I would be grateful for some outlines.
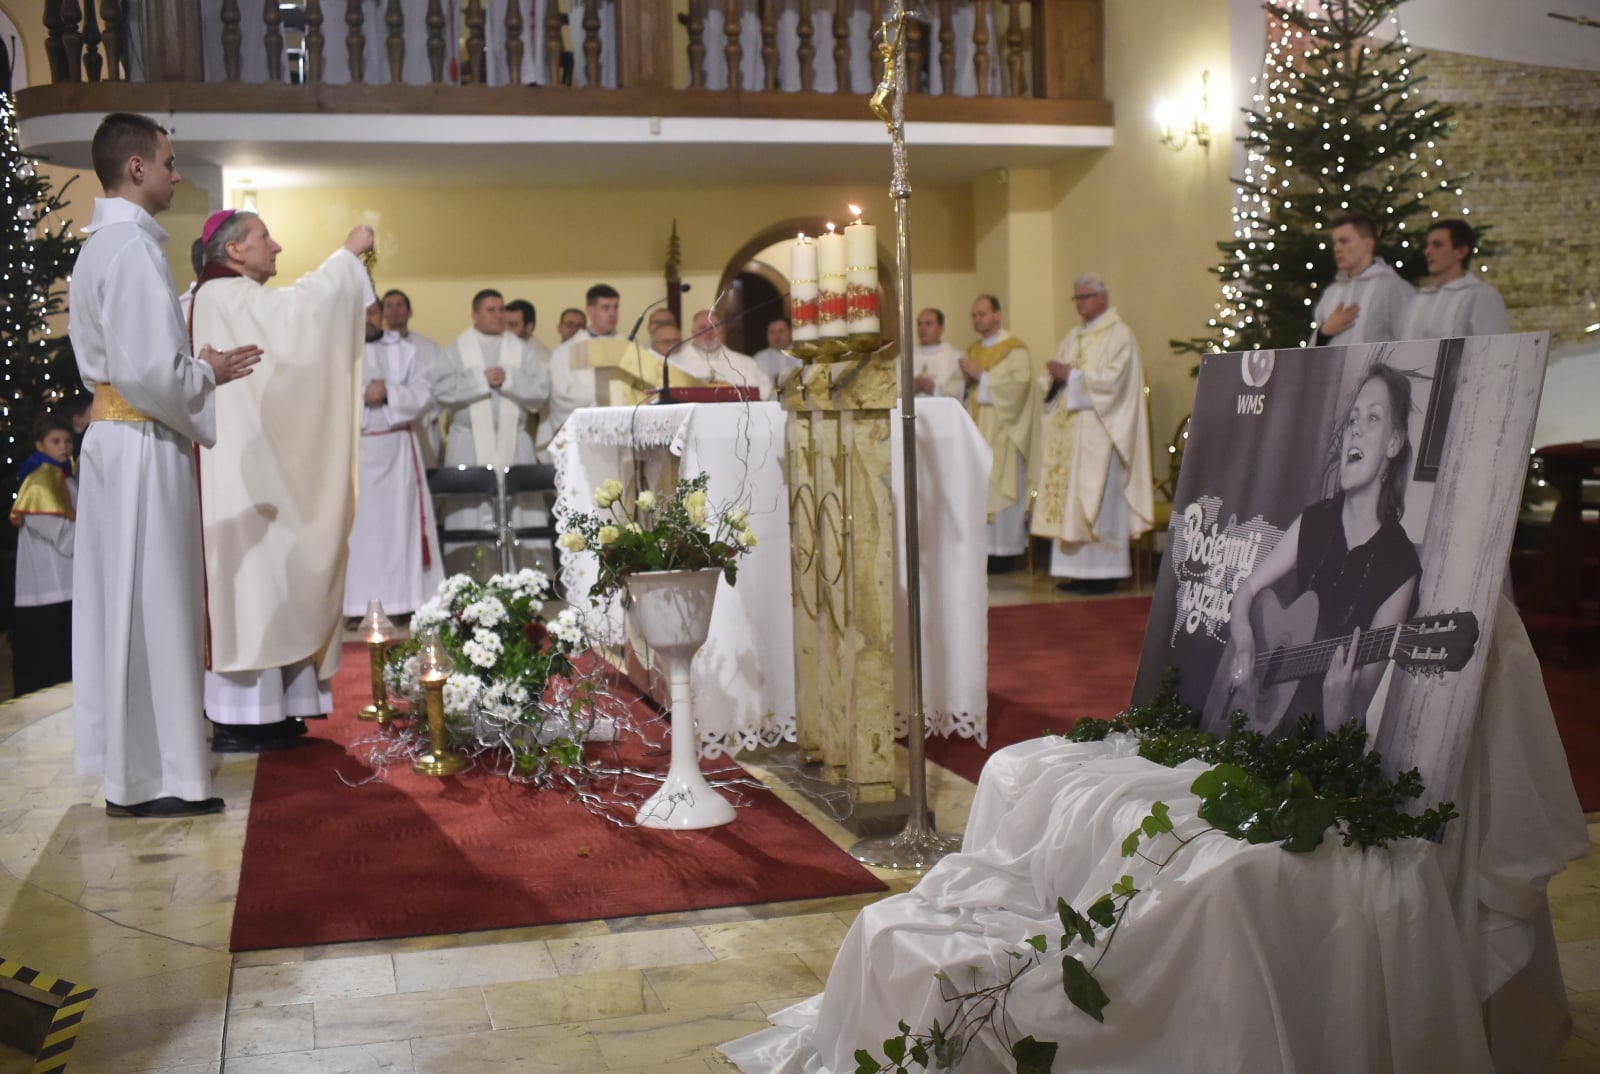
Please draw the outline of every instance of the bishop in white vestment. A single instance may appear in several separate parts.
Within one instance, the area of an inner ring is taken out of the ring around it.
[[[193,358],[163,247],[169,236],[151,215],[169,208],[179,178],[166,134],[144,117],[107,117],[96,134],[94,157],[108,196],[97,200],[69,284],[69,332],[82,382],[96,394],[93,415],[80,458],[73,602],[75,764],[81,775],[102,774],[107,813],[116,816],[172,816],[216,812],[224,803],[213,796],[202,706],[203,642],[203,585],[194,444],[212,444],[216,432],[215,387],[248,371],[259,351],[249,346],[223,356],[209,349]],[[132,136],[136,144],[127,158],[116,163],[116,145]]]
[[[260,217],[243,212],[214,214],[207,224],[207,265],[192,305],[192,338],[224,346],[240,339],[259,339],[264,351],[263,373],[218,403],[218,443],[200,459],[211,667],[206,680],[207,714],[220,728],[282,725],[288,718],[325,715],[331,707],[330,682],[339,665],[347,543],[355,507],[365,307],[376,300],[359,255],[372,248],[372,230],[362,224],[322,265],[285,288],[263,286],[276,272],[277,246]],[[213,748],[252,748],[241,741],[253,732],[213,738]]]
[[[681,347],[667,359],[671,366],[706,384],[717,383],[758,389],[762,400],[770,400],[774,393],[774,382],[750,356],[728,349],[723,343],[723,328],[706,309],[694,314],[693,326],[694,334],[688,346]]]
[[[391,329],[366,346],[359,449],[360,481],[354,521],[350,534],[343,609],[345,616],[363,616],[370,600],[377,599],[388,615],[412,613],[436,592],[444,577],[432,502],[427,490],[421,453],[412,423],[432,405],[428,374],[413,343]]]
[[[1153,490],[1148,421],[1144,403],[1142,365],[1135,337],[1110,304],[1102,279],[1091,273],[1075,281],[1074,300],[1083,323],[1069,331],[1048,368],[1054,383],[1044,409],[1041,463],[1038,476],[1038,497],[1032,517],[1031,533],[1052,539],[1051,575],[1099,585],[1079,586],[1086,591],[1106,590],[1131,573],[1129,540],[1149,530],[1153,523]]]

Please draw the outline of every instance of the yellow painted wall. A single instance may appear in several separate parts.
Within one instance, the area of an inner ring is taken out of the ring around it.
[[[1054,167],[1053,250],[1056,293],[1055,339],[1059,339],[1076,321],[1069,294],[1074,277],[1093,270],[1105,276],[1114,303],[1139,340],[1152,393],[1152,434],[1158,453],[1192,403],[1194,357],[1173,355],[1167,341],[1202,334],[1220,290],[1207,269],[1219,256],[1215,244],[1230,233],[1229,124],[1236,103],[1225,100],[1229,71],[1227,0],[1117,0],[1106,5],[1108,97],[1116,104],[1114,149]],[[1157,99],[1199,94],[1201,71],[1209,69],[1213,141],[1208,151],[1191,144],[1179,152],[1160,144],[1152,114]]]

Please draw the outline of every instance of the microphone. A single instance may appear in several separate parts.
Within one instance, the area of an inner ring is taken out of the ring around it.
[[[670,291],[667,295],[652,302],[644,308],[627,336],[627,342],[633,342],[645,319],[649,312],[656,307],[668,302],[674,295]],[[689,282],[681,282],[678,286],[676,294],[686,293],[692,288]]]

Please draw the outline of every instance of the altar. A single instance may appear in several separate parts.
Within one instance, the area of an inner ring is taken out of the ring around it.
[[[789,498],[785,476],[785,412],[775,403],[586,408],[573,413],[552,442],[557,470],[557,526],[573,513],[592,509],[593,490],[606,478],[618,478],[631,487],[669,488],[678,474],[707,473],[709,499],[715,507],[747,507],[758,543],[741,562],[735,587],[721,581],[709,639],[693,663],[693,699],[703,755],[714,756],[794,740],[796,676],[791,608]],[[922,570],[924,693],[928,733],[986,739],[987,601],[985,506],[991,452],[960,404],[948,398],[919,399],[917,420]],[[592,636],[619,652],[626,642],[623,616],[614,599],[592,607],[587,596],[597,572],[592,554],[564,555],[560,575],[570,603],[584,613]],[[896,654],[897,724],[903,729],[912,694],[903,654]],[[896,540],[896,608],[903,634],[905,569],[903,545]],[[892,485],[896,513],[902,510],[900,439],[895,436]]]

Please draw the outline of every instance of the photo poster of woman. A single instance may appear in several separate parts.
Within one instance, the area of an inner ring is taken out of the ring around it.
[[[1178,698],[1202,711],[1202,727],[1223,734],[1235,709],[1245,711],[1249,727],[1270,736],[1285,733],[1307,713],[1319,734],[1359,719],[1391,774],[1417,766],[1426,784],[1423,806],[1448,799],[1465,753],[1520,500],[1544,370],[1548,335],[1542,333],[1213,355],[1204,358],[1133,698],[1136,704],[1154,697],[1169,669],[1176,669]]]

